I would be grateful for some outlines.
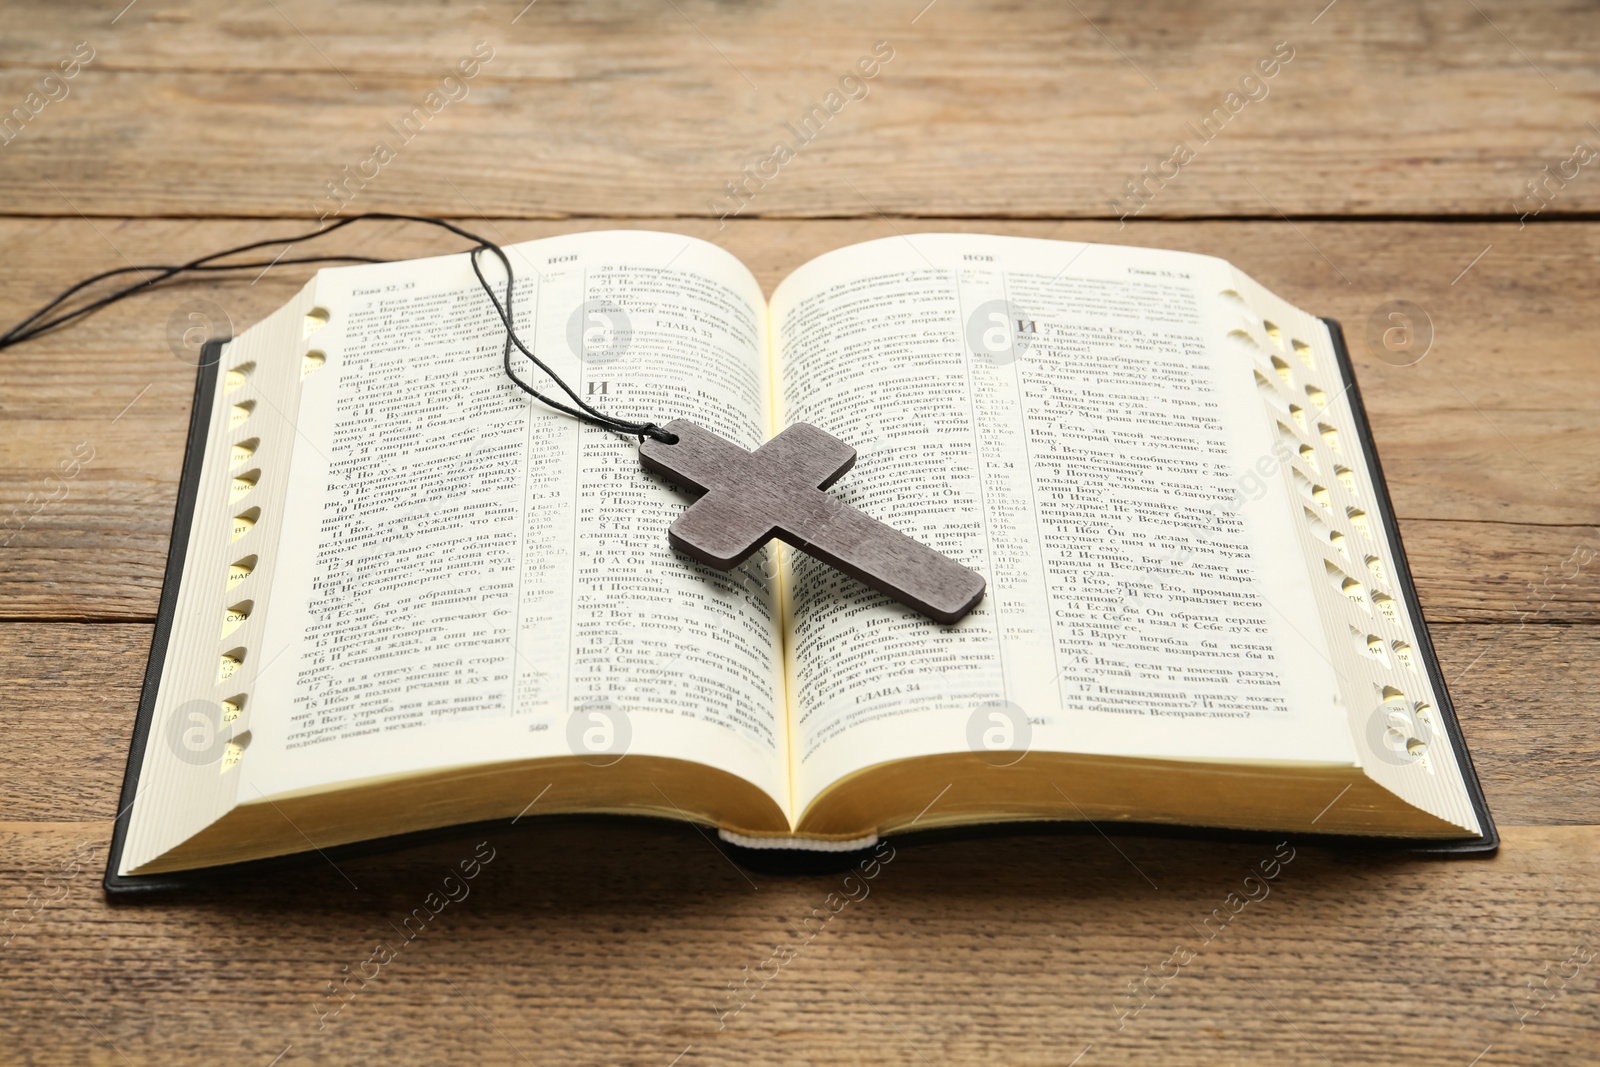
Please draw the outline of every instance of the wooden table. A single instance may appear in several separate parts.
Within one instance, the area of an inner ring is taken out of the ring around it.
[[[1119,1030],[1119,997],[1236,887],[1261,846],[1102,837],[1028,837],[907,849],[739,1014],[719,1019],[729,987],[767,958],[839,879],[745,876],[692,831],[508,830],[475,889],[331,1020],[317,1019],[325,985],[352,972],[466,846],[442,844],[347,863],[348,882],[325,865],[198,898],[111,907],[98,888],[165,561],[194,371],[168,353],[168,318],[206,297],[241,328],[288,299],[306,268],[158,291],[98,314],[78,328],[0,353],[0,515],[30,515],[0,551],[0,908],[18,908],[0,951],[0,1063],[275,1063],[985,1063],[1536,1064],[1600,1062],[1600,965],[1565,962],[1600,950],[1600,565],[1599,174],[1571,161],[1579,141],[1600,149],[1600,15],[1570,6],[1359,0],[1148,5],[934,2],[723,5],[702,0],[505,3],[231,3],[57,0],[8,10],[0,50],[0,108],[25,107],[0,150],[0,317],[10,323],[78,277],[126,262],[164,262],[303,227],[343,167],[356,168],[480,40],[493,59],[360,189],[348,207],[475,218],[504,240],[615,226],[669,229],[718,241],[749,263],[767,287],[819,251],[897,232],[958,229],[1164,246],[1223,255],[1293,302],[1344,321],[1427,615],[1505,844],[1493,860],[1449,861],[1302,846],[1282,879]],[[718,195],[882,40],[894,57],[734,218]],[[1428,358],[1404,368],[1376,359],[1363,341],[1373,311],[1394,298],[1420,304],[1436,332]],[[329,242],[375,256],[428,255],[455,247],[432,231],[351,228]],[[1192,132],[1281,41],[1294,57],[1206,142]],[[1200,148],[1133,218],[1124,183],[1160,166],[1180,140]],[[81,41],[94,56],[33,113],[27,95]],[[46,477],[83,447],[94,453],[58,499]]]

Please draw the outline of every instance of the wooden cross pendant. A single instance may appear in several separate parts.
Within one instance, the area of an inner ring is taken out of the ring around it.
[[[704,494],[670,525],[669,541],[677,549],[719,570],[732,570],[775,536],[937,621],[953,624],[980,603],[987,583],[981,575],[823,492],[855,465],[856,453],[850,446],[808,423],[794,424],[752,453],[692,422],[679,419],[664,427],[680,438],[674,446],[647,438],[639,448],[643,467]]]

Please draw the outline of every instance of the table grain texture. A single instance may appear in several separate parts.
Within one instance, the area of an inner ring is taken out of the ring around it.
[[[506,826],[468,899],[452,905],[333,1018],[318,1019],[327,983],[349,977],[475,843],[453,841],[300,870],[196,896],[114,907],[99,888],[167,551],[195,371],[168,350],[168,316],[199,297],[219,303],[239,329],[282,304],[308,275],[301,266],[153,291],[0,357],[0,619],[0,1064],[970,1064],[1600,1064],[1600,942],[1600,365],[1600,176],[1600,10],[1592,4],[1475,0],[1150,3],[917,0],[879,4],[639,0],[355,3],[31,0],[0,15],[0,319],[11,323],[79,277],[114,266],[167,262],[300,228],[330,207],[325,184],[359,168],[465,56],[491,54],[343,208],[452,215],[504,242],[617,226],[670,230],[714,240],[747,262],[767,289],[814,254],[870,238],[950,229],[1169,247],[1224,256],[1291,301],[1344,323],[1426,616],[1505,844],[1494,859],[1446,860],[1299,845],[1268,898],[1246,908],[1133,1018],[1117,1018],[1128,985],[1163,965],[1271,850],[1259,845],[1114,836],[1022,837],[901,848],[870,886],[807,944],[798,924],[842,879],[742,874],[694,831]],[[742,205],[724,195],[874,50],[892,58]],[[1374,311],[1396,298],[1424,307],[1435,334],[1428,357],[1405,368],[1376,357],[1364,338]],[[387,224],[347,229],[328,243],[374,257],[434,254],[456,247],[436,232]],[[727,994],[782,946],[797,953],[736,1015]],[[1126,184],[1162,169],[1182,141],[1193,156],[1139,205]],[[60,494],[46,478],[85,443],[94,454]],[[74,53],[93,56],[69,79],[40,83]],[[1289,53],[1272,78],[1245,82],[1262,58]]]

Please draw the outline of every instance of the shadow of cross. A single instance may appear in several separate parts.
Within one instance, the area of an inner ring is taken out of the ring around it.
[[[650,438],[640,444],[640,459],[645,468],[705,494],[671,524],[668,540],[677,549],[719,570],[732,570],[775,536],[937,621],[952,624],[981,602],[986,584],[984,577],[938,552],[851,507],[824,492],[855,464],[856,453],[850,446],[808,423],[794,424],[752,453],[689,420],[676,420],[664,427],[680,439],[672,446]]]

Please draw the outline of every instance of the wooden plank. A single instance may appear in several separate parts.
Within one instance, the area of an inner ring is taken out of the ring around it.
[[[1057,1064],[1186,1063],[1297,1065],[1400,1062],[1461,1067],[1493,1045],[1493,1063],[1586,1063],[1600,1037],[1594,968],[1565,964],[1576,948],[1592,955],[1600,912],[1600,827],[1511,827],[1497,859],[1453,861],[1272,846],[1079,837],[1029,837],[898,849],[867,878],[742,876],[694,832],[523,826],[459,841],[341,863],[194,898],[109,907],[96,886],[108,822],[55,827],[0,826],[0,900],[22,910],[3,953],[7,994],[0,1044],[31,1064],[348,1062],[382,1047],[398,1062],[709,1063]],[[427,923],[413,916],[473,852],[493,857]],[[1548,981],[1549,1006],[1529,1018],[1528,981]],[[336,1016],[327,984],[361,973]],[[1126,990],[1149,974],[1144,1008],[1129,1017]]]
[[[0,753],[0,819],[70,822],[84,818],[114,818],[153,630],[148,624],[0,624],[0,680],[7,697],[0,705],[0,734],[6,742]]]
[[[1600,617],[1600,528],[1589,526],[1540,526],[1506,523],[1403,520],[1401,534],[1427,620],[1432,624],[1454,622],[1492,622],[1514,620],[1520,625],[1541,622],[1593,622]]]
[[[1508,823],[1600,823],[1600,779],[1591,772],[1600,756],[1600,694],[1592,684],[1593,664],[1600,661],[1600,628],[1533,624],[1435,625],[1430,628],[1495,818]],[[0,624],[0,733],[0,810],[7,819],[49,821],[114,816],[151,634],[149,624],[28,623]]]
[[[717,240],[749,265],[768,292],[792,269],[817,254],[852,242],[922,230],[962,230],[1175,247],[1224,256],[1295,302],[1344,321],[1428,617],[1439,620],[1591,619],[1600,597],[1593,566],[1574,572],[1574,552],[1600,550],[1599,379],[1593,371],[1593,337],[1600,332],[1600,285],[1591,266],[1600,253],[1600,227],[1572,223],[1528,228],[1483,224],[1164,223],[1153,225],[936,221],[753,221],[728,224],[656,219],[647,225]],[[211,300],[241,329],[288,300],[309,270],[279,267],[255,281],[203,282],[158,291],[104,311],[67,330],[0,353],[0,518],[13,515],[0,552],[0,617],[152,619],[159,591],[195,371],[168,348],[168,327]],[[297,229],[286,222],[0,220],[0,320],[14,321],[78,278],[122,262],[164,262]],[[1435,320],[1435,351],[1413,367],[1390,366],[1367,350],[1366,322],[1382,304],[1400,296],[1421,304]],[[459,244],[429,228],[363,223],[328,239],[329,249],[397,258],[440,253]],[[473,224],[503,242],[635,223],[618,220],[536,223],[488,220]],[[73,479],[60,479],[61,466],[89,450],[93,456]]]
[[[1150,6],[970,4],[869,6],[840,1],[739,6],[695,0],[650,6],[605,2],[412,3],[138,4],[112,21],[101,4],[75,0],[17,11],[0,46],[0,102],[17,107],[78,40],[90,42],[95,58],[20,130],[0,167],[0,203],[21,214],[314,215],[327,183],[359,171],[381,141],[395,153],[354,187],[359,208],[517,216],[719,215],[735,205],[719,199],[730,181],[750,191],[746,215],[1116,217],[1133,208],[1124,186],[1156,173],[1144,217],[1211,215],[1517,213],[1532,205],[1526,185],[1571,159],[1577,142],[1596,144],[1589,104],[1600,89],[1600,19],[1562,5],[1459,4],[1443,0],[1399,7],[1370,0],[1284,6],[1262,0]],[[481,40],[495,55],[407,141],[392,131]],[[1550,213],[1600,209],[1600,183],[1582,176],[1549,185]],[[894,53],[874,79],[840,84],[883,40]],[[1294,54],[1269,80],[1244,83],[1261,61]],[[832,105],[811,141],[787,126]],[[776,143],[798,150],[792,159],[773,158]]]

